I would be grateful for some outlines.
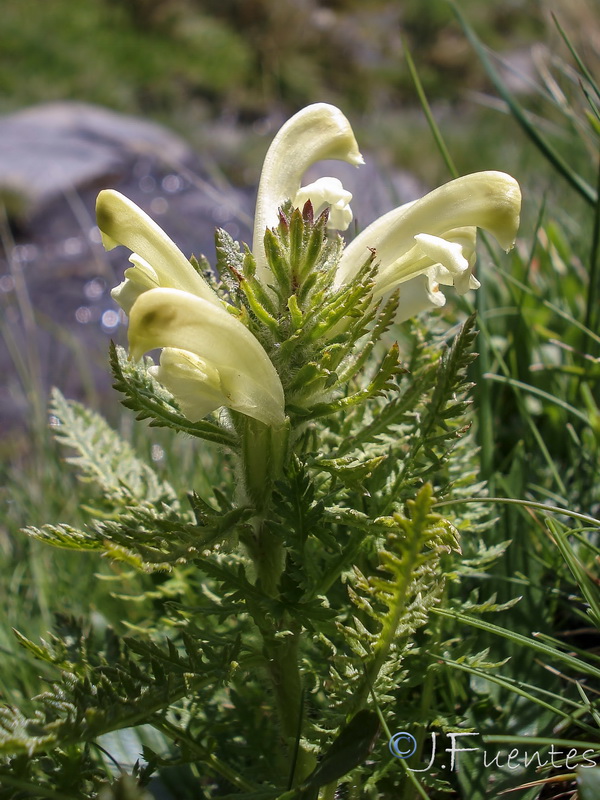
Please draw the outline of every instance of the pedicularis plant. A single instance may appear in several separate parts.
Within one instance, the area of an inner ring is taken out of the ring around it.
[[[103,642],[66,619],[54,636],[38,645],[20,637],[30,653],[61,671],[30,711],[3,709],[0,745],[8,797],[34,784],[43,797],[143,797],[152,778],[179,775],[172,796],[299,799],[410,797],[420,788],[386,749],[390,733],[409,724],[443,729],[461,722],[432,698],[431,672],[437,652],[455,633],[430,614],[437,605],[459,603],[448,585],[491,558],[477,543],[477,506],[459,518],[439,516],[434,503],[476,491],[472,442],[468,436],[465,368],[472,359],[472,319],[448,343],[417,326],[402,354],[389,331],[395,325],[446,302],[440,286],[453,286],[461,294],[480,285],[473,274],[477,227],[490,232],[504,249],[513,247],[519,219],[520,191],[513,177],[489,171],[460,178],[379,218],[346,246],[338,233],[351,223],[350,194],[332,177],[301,187],[302,174],[316,161],[334,158],[359,166],[363,162],[349,123],[337,108],[321,103],[303,109],[282,127],[268,151],[260,183],[252,250],[218,230],[216,272],[203,260],[187,259],[161,229],[127,198],[109,189],[98,197],[97,218],[106,248],[123,245],[133,252],[124,280],[112,295],[129,317],[129,354],[113,346],[110,359],[117,386],[138,418],[200,439],[198,450],[212,448],[210,473],[219,485],[203,497],[191,486],[182,498],[95,414],[55,393],[51,412],[59,423],[57,433],[84,479],[89,525],[79,530],[62,523],[27,532],[57,547],[95,550],[159,577],[144,584],[154,615],[123,638],[109,628]],[[155,733],[132,774],[107,777],[107,735],[125,728]],[[469,530],[472,555],[467,565],[460,557],[460,528]],[[159,366],[143,354],[162,347]],[[433,788],[444,783],[434,770],[426,779]]]

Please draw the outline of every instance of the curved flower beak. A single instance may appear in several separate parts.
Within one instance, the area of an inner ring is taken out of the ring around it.
[[[412,285],[426,287],[429,293],[434,284],[454,284],[461,293],[480,285],[472,275],[475,258],[475,242],[476,228],[481,228],[492,234],[507,252],[514,244],[519,223],[521,196],[519,185],[511,176],[500,172],[490,171],[477,173],[456,179],[438,188],[419,200],[397,208],[375,221],[347,246],[341,258],[335,282],[338,287],[352,280],[373,251],[380,265],[375,287],[375,298],[380,297],[400,287],[400,301],[403,306],[402,293],[407,290],[406,283],[420,275],[428,275],[428,281]],[[435,305],[444,305],[436,300]]]
[[[216,294],[197,272],[176,245],[155,222],[128,198],[114,190],[100,191],[96,205],[97,223],[102,235],[103,246],[108,250],[122,244],[134,252],[130,259],[134,266],[125,270],[125,280],[110,293],[127,314],[136,300],[143,292],[157,287],[172,288],[187,291],[221,308],[222,304]]]
[[[339,109],[329,104],[319,103],[304,108],[284,124],[274,139],[266,155],[260,179],[255,216],[253,250],[257,265],[257,275],[267,285],[272,279],[266,260],[263,242],[266,229],[278,224],[278,210],[286,200],[291,200],[296,206],[296,195],[300,189],[302,176],[311,165],[321,160],[328,159],[342,160],[356,166],[364,163],[349,122]]]
[[[284,424],[284,393],[278,374],[264,349],[250,331],[223,308],[187,292],[170,288],[159,288],[146,291],[138,297],[130,312],[129,339],[131,357],[137,359],[150,349],[164,347],[159,368],[154,368],[155,377],[171,391],[189,419],[195,420],[224,405],[274,427]]]

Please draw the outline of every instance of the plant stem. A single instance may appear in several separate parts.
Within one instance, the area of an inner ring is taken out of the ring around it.
[[[299,785],[313,769],[316,763],[315,757],[303,747],[300,741],[303,712],[303,690],[301,674],[298,666],[300,631],[295,630],[283,639],[263,634],[264,642],[264,653],[275,694],[275,699],[283,738],[287,746],[292,764],[290,779],[290,788]],[[290,627],[292,622],[288,620]]]
[[[230,783],[237,788],[249,792],[256,790],[255,785],[248,781],[215,755],[197,742],[183,730],[166,720],[154,717],[150,722],[153,727],[163,733],[174,741],[181,743],[182,742],[191,750],[196,753],[209,768],[226,779]]]
[[[283,471],[287,451],[289,427],[275,429],[246,416],[241,423],[242,450],[242,470],[246,500],[256,508],[254,520],[254,541],[248,546],[255,570],[257,586],[269,597],[279,597],[279,584],[285,565],[285,546],[279,535],[271,531],[266,522],[274,484]],[[263,650],[269,675],[274,689],[276,706],[281,726],[282,735],[290,755],[290,787],[297,785],[313,770],[315,759],[299,743],[302,724],[302,681],[298,665],[299,657],[299,631],[285,615],[267,628],[264,619],[258,624],[263,638]],[[283,636],[277,635],[285,631]]]
[[[242,461],[241,468],[245,501],[254,506],[256,513],[253,521],[254,529],[254,542],[249,549],[254,565],[257,582],[265,593],[272,597],[278,596],[278,585],[284,566],[285,550],[280,538],[269,531],[264,524],[265,519],[270,503],[274,482],[282,474],[287,449],[288,435],[288,427],[276,429],[246,416],[240,424],[242,441],[241,456]]]

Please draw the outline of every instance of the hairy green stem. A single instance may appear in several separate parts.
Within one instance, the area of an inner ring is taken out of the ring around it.
[[[308,752],[300,741],[303,724],[303,685],[299,665],[300,630],[288,619],[283,622],[291,629],[287,636],[276,638],[273,632],[263,632],[264,645],[263,650],[269,675],[274,689],[275,701],[281,728],[282,737],[289,755],[288,761],[289,769],[289,788],[296,787],[311,773],[317,762],[312,753]]]
[[[279,584],[285,565],[285,546],[279,535],[271,531],[266,523],[274,484],[284,471],[290,429],[286,426],[276,430],[246,416],[241,423],[242,446],[241,451],[243,483],[247,501],[253,505],[257,512],[253,520],[254,538],[248,549],[253,562],[257,584],[264,593],[273,598],[279,597]],[[264,619],[259,626],[263,637],[263,651],[268,671],[274,690],[276,706],[281,726],[282,735],[289,755],[288,763],[293,771],[290,784],[297,785],[314,768],[314,759],[301,745],[297,746],[302,724],[302,682],[298,664],[299,658],[299,631],[294,629],[290,619],[279,620],[278,627],[266,628]],[[276,635],[285,629],[290,631],[282,637]]]
[[[242,430],[242,468],[244,487],[247,498],[256,509],[259,515],[263,514],[269,504],[274,481],[281,473],[284,464],[288,429],[284,427],[275,429],[245,415]]]
[[[241,468],[244,497],[245,502],[255,507],[256,513],[253,519],[254,539],[248,549],[253,562],[257,582],[265,593],[272,597],[278,596],[278,586],[284,566],[285,549],[279,537],[270,532],[264,524],[271,500],[274,483],[281,474],[285,463],[289,431],[287,426],[275,429],[249,417],[239,415],[236,421],[242,439],[241,454]]]

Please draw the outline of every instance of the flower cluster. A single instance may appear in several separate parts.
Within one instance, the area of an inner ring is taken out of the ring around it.
[[[171,392],[190,421],[195,421],[224,406],[274,428],[284,425],[285,401],[281,380],[266,351],[226,299],[220,297],[158,225],[128,199],[114,190],[101,191],[97,204],[97,219],[106,249],[122,244],[132,251],[125,279],[111,294],[130,318],[129,339],[131,357],[138,358],[151,349],[162,348],[159,366],[150,369],[155,378]],[[397,322],[446,303],[440,286],[454,286],[460,294],[480,286],[473,274],[477,227],[489,231],[506,251],[513,246],[518,228],[521,196],[517,181],[502,172],[482,172],[455,179],[416,201],[396,208],[372,223],[345,248],[335,272],[334,290],[351,283],[373,253],[378,267],[372,297],[374,303],[398,290]],[[364,163],[349,122],[337,108],[327,104],[313,104],[298,113],[283,126],[271,144],[264,163],[257,198],[252,253],[256,267],[255,275],[267,297],[274,282],[264,245],[266,231],[279,224],[279,209],[288,201],[302,210],[309,200],[315,216],[328,211],[328,230],[346,230],[352,220],[351,195],[336,178],[322,178],[302,188],[302,176],[313,163],[326,159],[339,159],[356,166]]]

